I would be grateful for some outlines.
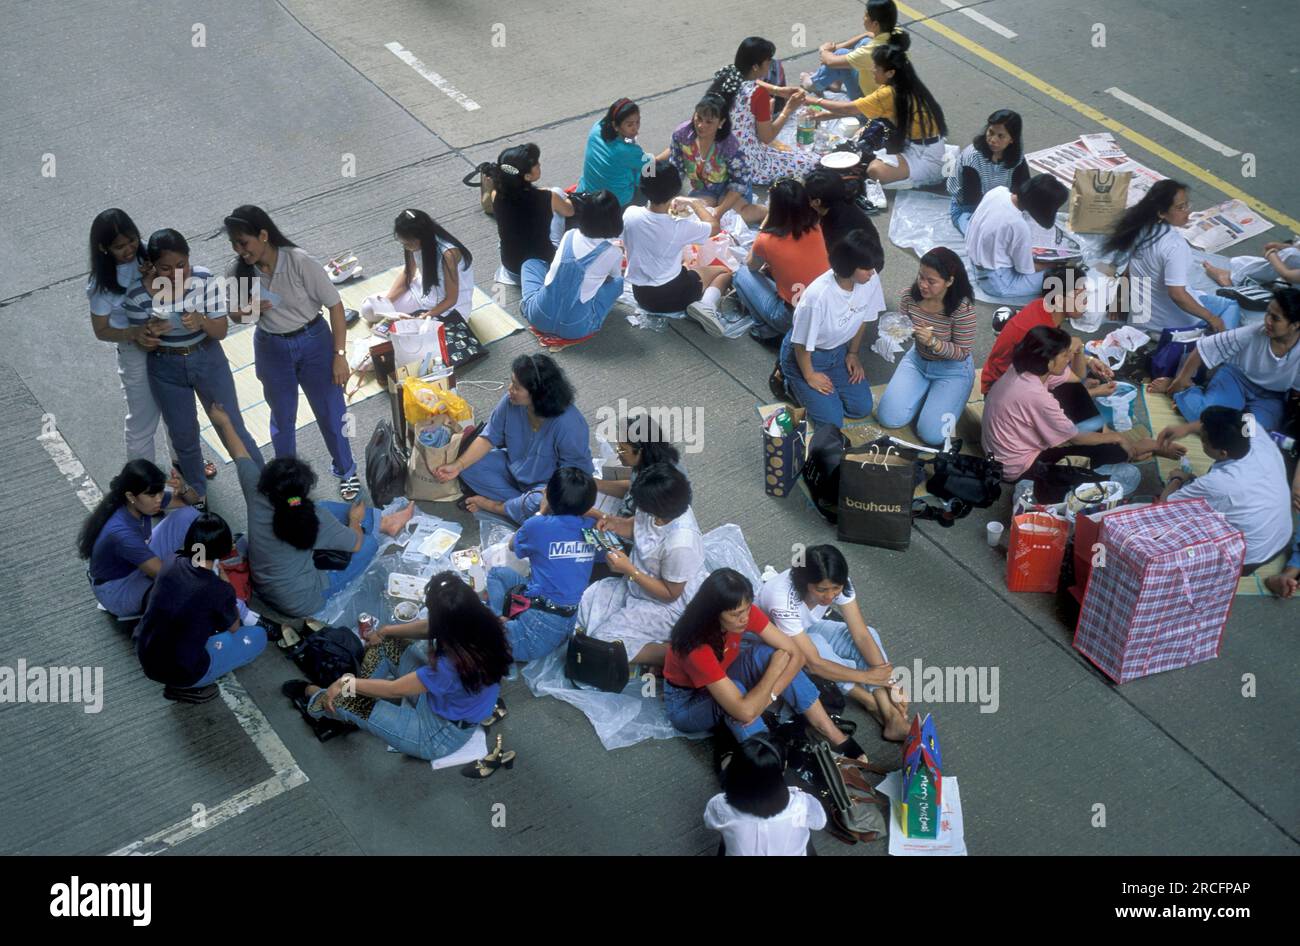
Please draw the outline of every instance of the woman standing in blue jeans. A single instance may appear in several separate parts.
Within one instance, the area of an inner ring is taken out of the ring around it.
[[[952,250],[941,246],[931,250],[921,258],[916,281],[900,295],[900,312],[911,320],[916,345],[902,357],[875,413],[882,427],[901,428],[915,420],[918,437],[926,444],[938,445],[951,435],[972,389],[974,373],[971,349],[975,341],[977,327],[970,283],[962,262]]]
[[[260,467],[263,461],[256,443],[244,426],[232,375],[220,342],[228,333],[227,304],[210,270],[191,265],[189,245],[180,233],[169,228],[153,232],[143,252],[151,268],[151,277],[129,290],[127,308],[148,316],[148,334],[157,340],[157,346],[149,350],[147,367],[149,387],[164,419],[184,479],[198,495],[191,504],[203,508],[206,488],[204,462],[201,449],[195,394],[210,413],[212,403],[225,403],[234,409],[234,429],[252,461]]]
[[[828,255],[832,268],[812,282],[803,292],[793,314],[793,326],[783,339],[778,367],[790,391],[815,423],[843,426],[845,416],[866,417],[872,412],[872,393],[859,357],[867,322],[876,320],[884,309],[883,292],[876,270],[883,255],[878,240],[864,230],[853,230],[832,248]]]
[[[434,574],[425,591],[428,618],[403,625],[383,625],[370,633],[360,675],[346,674],[325,689],[297,679],[283,684],[282,691],[316,718],[324,716],[354,724],[406,755],[431,761],[452,754],[466,745],[479,723],[493,717],[502,678],[509,672],[512,657],[501,623],[453,571]],[[492,772],[483,770],[480,762],[479,778]]]
[[[820,702],[819,691],[802,671],[803,658],[785,634],[775,628],[762,611],[753,606],[753,589],[747,578],[731,568],[711,572],[674,626],[664,666],[664,704],[669,721],[681,732],[706,732],[723,722],[739,742],[768,730],[761,714],[779,701],[785,701],[823,736],[837,754],[867,760],[861,745],[838,729]]]

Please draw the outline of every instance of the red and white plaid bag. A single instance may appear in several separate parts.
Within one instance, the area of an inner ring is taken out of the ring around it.
[[[1118,684],[1218,657],[1222,632],[1233,602],[1245,553],[1244,537],[1203,500],[1167,502],[1109,514],[1103,519],[1101,541],[1105,556],[1092,571],[1075,634],[1073,646]]]

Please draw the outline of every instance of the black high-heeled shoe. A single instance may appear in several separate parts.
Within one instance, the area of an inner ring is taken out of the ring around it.
[[[503,737],[498,734],[494,748],[487,756],[465,766],[460,770],[462,775],[469,778],[483,779],[490,777],[500,768],[511,769],[517,756],[515,750],[503,750]]]

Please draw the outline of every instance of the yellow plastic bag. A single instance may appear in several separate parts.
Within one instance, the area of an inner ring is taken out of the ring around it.
[[[453,392],[442,387],[436,383],[408,377],[402,381],[403,412],[407,421],[413,424],[432,419],[436,416],[443,415],[457,421],[466,421],[472,418],[472,409],[465,400]]]

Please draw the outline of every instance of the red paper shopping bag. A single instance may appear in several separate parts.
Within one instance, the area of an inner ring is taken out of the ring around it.
[[[1069,525],[1066,521],[1045,513],[1026,513],[1013,518],[1009,546],[1006,577],[1008,590],[1019,592],[1055,592],[1058,587],[1063,559],[1068,539]]]

